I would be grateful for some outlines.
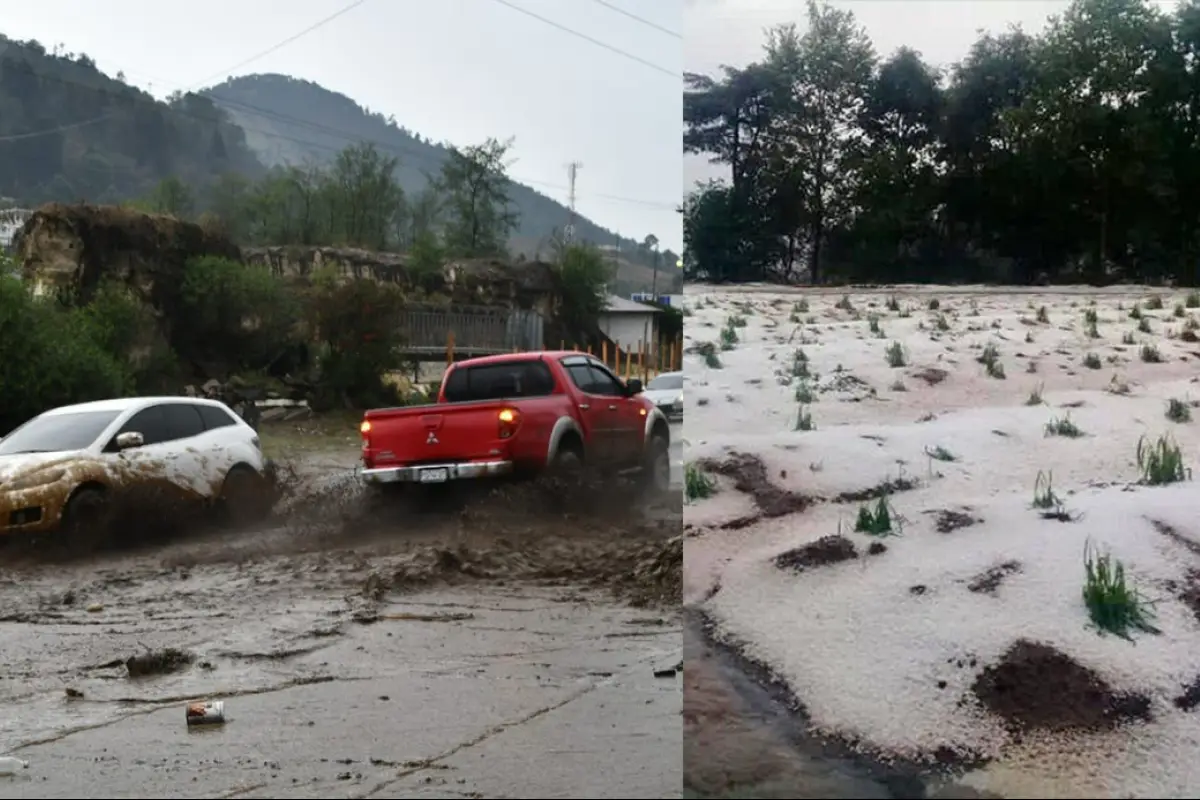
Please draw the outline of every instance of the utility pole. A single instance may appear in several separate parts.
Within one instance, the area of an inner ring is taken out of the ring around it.
[[[583,166],[581,162],[573,161],[567,164],[569,189],[568,201],[569,211],[569,220],[564,232],[566,241],[568,245],[574,242],[576,211],[576,183],[578,171]]]

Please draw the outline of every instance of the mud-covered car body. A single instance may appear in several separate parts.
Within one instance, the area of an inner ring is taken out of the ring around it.
[[[53,532],[59,527],[73,499],[82,493],[110,495],[115,492],[140,489],[169,494],[183,501],[210,502],[220,498],[231,472],[262,477],[268,467],[255,432],[222,403],[204,398],[151,397],[107,400],[53,409],[33,418],[0,440],[0,534]]]

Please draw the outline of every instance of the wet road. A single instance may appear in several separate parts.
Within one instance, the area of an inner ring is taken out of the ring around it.
[[[427,544],[438,535],[424,530],[419,548],[400,538],[312,546],[277,530],[252,537],[226,535],[70,565],[25,564],[0,570],[0,753],[29,760],[30,768],[14,778],[0,778],[0,797],[680,797],[682,678],[653,675],[683,658],[678,610],[635,609],[615,601],[609,586],[589,577],[589,565],[607,565],[661,546],[663,525],[658,533],[631,531],[628,539],[571,534],[563,544],[489,548],[479,530],[444,534],[438,550]],[[185,660],[176,671],[132,679],[124,660],[166,648],[179,649]],[[188,729],[183,706],[192,699],[225,699],[225,725]],[[448,570],[445,553],[470,547],[470,564],[453,566],[454,580],[426,580]],[[553,579],[524,580],[536,556],[546,560],[536,568]]]
[[[572,602],[536,590],[510,593],[435,593],[384,610],[388,613],[472,613],[475,618],[454,623],[388,619],[324,636],[332,642],[288,658],[282,649],[258,653],[231,651],[229,628],[214,621],[211,639],[187,642],[215,668],[191,667],[184,675],[134,680],[123,677],[124,667],[57,677],[85,695],[72,700],[46,680],[40,692],[8,693],[3,731],[10,752],[32,762],[28,772],[0,787],[4,797],[402,797],[678,797],[680,689],[676,678],[653,678],[653,667],[678,659],[678,627],[627,611]],[[225,696],[227,724],[203,730],[185,727],[183,698]],[[124,636],[120,624],[95,623],[98,630],[77,635],[106,639],[89,650],[99,655],[136,652],[137,624],[130,620]],[[314,609],[299,614],[326,625],[334,621]],[[295,632],[297,619],[283,625]]]
[[[16,779],[0,779],[2,797],[368,797],[678,797],[681,690],[677,678],[654,678],[654,669],[680,660],[678,621],[621,607],[568,589],[532,587],[449,589],[407,596],[400,602],[370,605],[310,589],[305,602],[281,585],[294,579],[282,564],[247,581],[220,567],[107,585],[32,622],[3,624],[2,738],[8,753],[31,761],[29,770]],[[176,674],[129,678],[123,660],[130,655],[164,646],[182,648],[196,659]],[[183,701],[194,698],[225,698],[227,724],[209,729],[187,729]],[[218,598],[238,585],[261,590],[231,607]]]

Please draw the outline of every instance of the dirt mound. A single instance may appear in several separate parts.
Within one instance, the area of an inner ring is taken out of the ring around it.
[[[831,499],[836,503],[860,503],[887,497],[898,492],[910,491],[921,485],[917,479],[904,476],[893,479],[888,479],[879,484],[859,490],[852,490],[840,493]]]
[[[731,521],[721,527],[734,529],[745,527],[763,518],[775,518],[803,511],[814,502],[812,498],[781,488],[769,479],[765,464],[758,456],[742,453],[733,453],[723,461],[706,459],[699,464],[702,469],[730,478],[734,481],[734,488],[752,497],[759,512],[757,516]]]
[[[168,674],[182,670],[191,664],[194,660],[194,656],[190,653],[173,648],[143,653],[129,657],[124,663],[129,677],[134,678]]]
[[[426,546],[415,549],[390,565],[387,572],[373,572],[363,583],[362,594],[370,600],[381,601],[390,593],[418,590],[436,584],[452,584],[475,580],[517,580],[561,585],[572,584],[611,590],[616,596],[636,606],[678,606],[681,601],[683,549],[681,535],[662,541],[633,541],[584,539],[551,541],[498,539],[486,545]]]
[[[980,520],[963,511],[943,509],[935,512],[935,530],[940,533],[950,533],[959,529],[977,524]]]
[[[1009,560],[984,570],[974,576],[967,585],[968,590],[974,593],[994,594],[1007,577],[1021,571],[1022,565],[1017,560]]]
[[[779,568],[798,572],[808,568],[838,563],[856,558],[858,554],[855,546],[852,541],[842,535],[829,535],[801,547],[788,550],[775,556],[774,564]]]
[[[1116,692],[1098,675],[1051,646],[1027,640],[1019,640],[1011,646],[998,663],[985,667],[970,690],[983,706],[1015,728],[1055,731],[1107,729],[1134,719],[1150,720],[1150,700],[1142,695]]]

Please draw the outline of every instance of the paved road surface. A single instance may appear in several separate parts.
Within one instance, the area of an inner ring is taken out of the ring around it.
[[[506,591],[432,593],[383,610],[385,614],[474,614],[459,622],[383,619],[371,625],[347,623],[340,633],[328,633],[337,622],[315,606],[288,611],[267,608],[262,623],[241,630],[226,616],[213,615],[183,636],[158,634],[122,606],[34,631],[5,630],[5,661],[35,649],[47,658],[58,650],[59,686],[43,679],[32,694],[7,680],[3,734],[11,752],[31,762],[20,779],[0,779],[0,796],[33,798],[190,797],[678,797],[681,783],[679,678],[653,678],[653,668],[679,661],[680,630],[673,621],[534,589]],[[132,681],[118,668],[86,670],[78,658],[88,652],[100,658],[134,652],[141,636],[187,645],[216,668],[193,666],[181,674]],[[185,727],[184,696],[225,697],[227,724],[203,730]],[[68,637],[93,639],[76,654],[60,652]],[[65,686],[85,692],[81,700],[66,697]],[[182,611],[173,623],[196,614]]]
[[[0,564],[0,752],[30,760],[30,768],[16,778],[0,778],[0,798],[297,797],[680,797],[682,679],[653,675],[683,658],[678,612],[637,610],[615,603],[606,589],[505,581],[502,561],[487,562],[487,546],[469,541],[496,579],[430,588],[399,577],[416,556],[402,538],[292,548],[286,534],[257,537],[227,535],[72,565]],[[129,678],[126,657],[176,647],[192,659],[175,673]],[[225,725],[188,730],[183,705],[195,698],[225,698]],[[582,565],[603,562],[582,545]],[[609,533],[597,547],[625,546]]]

